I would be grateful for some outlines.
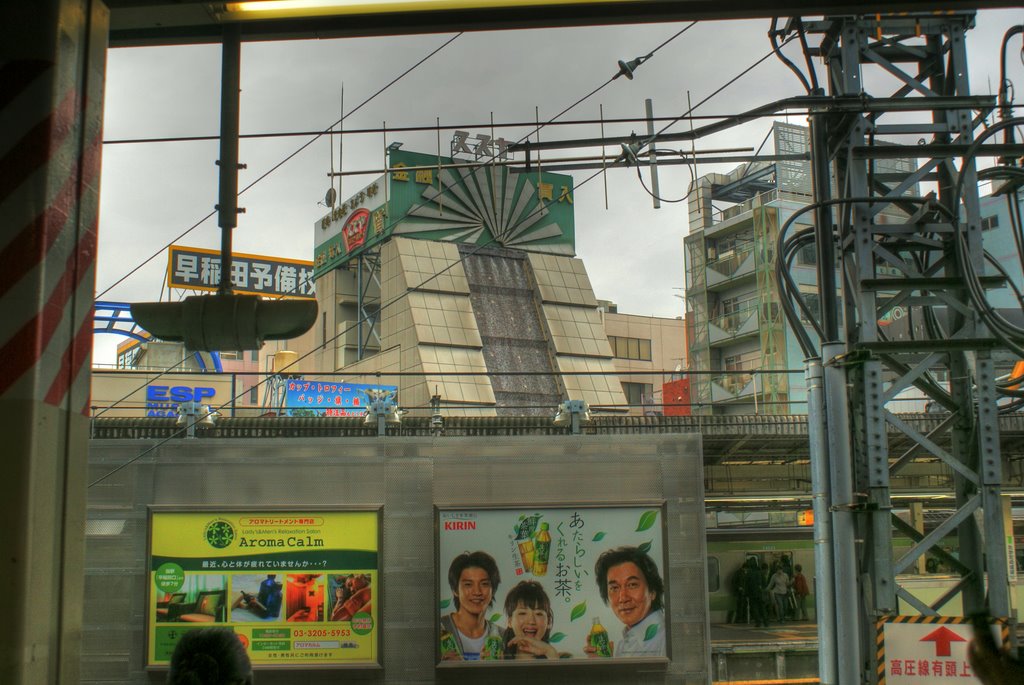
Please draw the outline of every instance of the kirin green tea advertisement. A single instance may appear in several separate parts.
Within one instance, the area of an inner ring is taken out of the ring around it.
[[[441,664],[499,660],[548,661],[602,659],[666,659],[668,646],[663,511],[662,505],[598,507],[444,509],[438,511],[438,659]]]
[[[254,666],[304,666],[379,663],[379,511],[161,511],[151,510],[147,664],[152,667],[166,666],[179,639],[189,630],[212,626],[232,628],[245,646]]]

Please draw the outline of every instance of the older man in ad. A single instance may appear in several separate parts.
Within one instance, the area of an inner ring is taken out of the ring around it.
[[[625,546],[603,552],[599,557],[595,565],[596,580],[601,597],[623,624],[622,639],[611,643],[612,657],[662,657],[666,655],[664,601],[664,584],[654,561],[641,548]],[[597,655],[597,650],[588,644],[584,650],[588,655]]]

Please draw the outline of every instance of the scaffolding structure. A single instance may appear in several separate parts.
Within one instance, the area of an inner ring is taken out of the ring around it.
[[[832,541],[835,569],[827,595],[835,598],[834,624],[822,626],[822,683],[878,682],[880,670],[875,642],[876,621],[898,613],[900,600],[924,615],[938,615],[954,596],[961,599],[964,615],[984,611],[1012,622],[1001,494],[1002,473],[993,351],[1000,347],[969,298],[967,272],[985,273],[973,134],[995,102],[970,96],[964,38],[973,23],[973,12],[829,18],[804,24],[807,33],[821,40],[811,54],[824,60],[833,104],[812,114],[812,161],[821,323],[820,363],[813,359],[807,372],[813,386],[808,420],[821,427],[821,440],[812,440],[812,462],[817,463],[815,491],[823,493],[825,521],[818,524],[823,537]],[[892,515],[891,479],[919,453],[941,459],[954,473],[955,512],[925,536]],[[938,556],[961,576],[958,586],[932,603],[898,583],[897,575],[928,553]],[[948,413],[939,427],[925,435],[905,423],[887,406],[899,393],[913,385]],[[896,305],[908,308],[921,327],[911,326],[910,340],[888,338],[879,320]],[[914,442],[903,454],[890,454],[887,432],[893,426]],[[908,174],[878,161],[908,155],[911,148],[918,160]],[[872,98],[866,85],[881,83],[883,76],[896,84],[889,97]],[[907,552],[895,557],[892,540],[894,529],[915,541]],[[959,559],[944,552],[938,543],[952,534],[958,538]],[[907,136],[907,145],[876,145],[876,136]],[[938,191],[920,199],[912,190],[920,183],[936,183]],[[830,267],[838,255],[843,298],[836,296],[836,271]],[[937,435],[947,436],[952,449],[938,447]],[[835,200],[828,178],[835,175]]]

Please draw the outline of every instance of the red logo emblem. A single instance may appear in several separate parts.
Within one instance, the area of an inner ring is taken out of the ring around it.
[[[369,210],[361,208],[352,213],[342,228],[342,237],[346,248],[346,252],[350,252],[354,249],[361,246],[365,243],[370,214]]]

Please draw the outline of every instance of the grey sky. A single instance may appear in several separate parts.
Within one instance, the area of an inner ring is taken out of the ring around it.
[[[443,125],[495,122],[533,121],[537,106],[542,123],[605,81],[617,71],[616,60],[644,55],[687,25],[677,24],[466,33],[344,122],[345,129],[432,125],[439,116]],[[342,82],[347,112],[454,34],[416,36],[243,44],[242,62],[241,133],[321,130],[339,118]],[[217,141],[104,146],[97,293],[102,291],[212,210],[217,194]],[[682,302],[673,295],[684,282],[681,240],[687,231],[686,203],[666,204],[656,211],[633,170],[614,170],[607,175],[608,210],[600,176],[580,187],[575,194],[577,254],[584,260],[598,297],[619,302],[621,312],[667,316],[682,315]],[[217,134],[219,118],[219,45],[119,49],[108,52],[105,139]],[[639,68],[633,81],[620,78],[563,118],[596,119],[602,104],[605,118],[641,117],[645,98],[653,98],[656,117],[685,113],[688,89],[695,104],[768,52],[768,20],[701,23],[666,46]],[[243,195],[234,248],[239,252],[312,259],[314,221],[325,213],[320,203],[329,185],[330,144],[325,136]],[[799,82],[774,56],[700,108],[694,114],[729,114],[802,92]],[[1024,20],[1022,10],[982,12],[968,37],[972,89],[977,93],[995,92],[998,80],[998,47],[1005,29]],[[302,145],[307,138],[242,140],[239,159],[249,167],[239,174],[242,188]],[[107,300],[141,301],[158,298],[167,262],[165,253],[102,297]],[[383,135],[345,136],[344,169],[379,169],[383,164]],[[699,149],[758,145],[772,123],[766,119],[698,143]],[[660,169],[661,194],[668,199],[683,198],[691,174],[680,166]],[[181,245],[219,248],[219,231],[212,217],[180,241]],[[386,141],[402,140],[405,149],[435,152],[438,137],[432,132],[389,134]],[[598,126],[544,128],[541,140],[600,136]],[[118,338],[98,335],[94,362],[112,363]],[[1018,38],[1009,56],[1010,78],[1024,85]],[[342,199],[374,179],[375,175],[345,178]],[[606,136],[646,130],[641,123],[605,127]],[[494,133],[512,140],[529,129],[503,128]],[[441,132],[441,149],[445,155],[452,133]],[[887,95],[895,88],[879,82],[875,95]],[[551,158],[594,151],[568,151],[545,154]],[[577,185],[593,172],[572,172]],[[699,174],[733,167],[700,166]]]

